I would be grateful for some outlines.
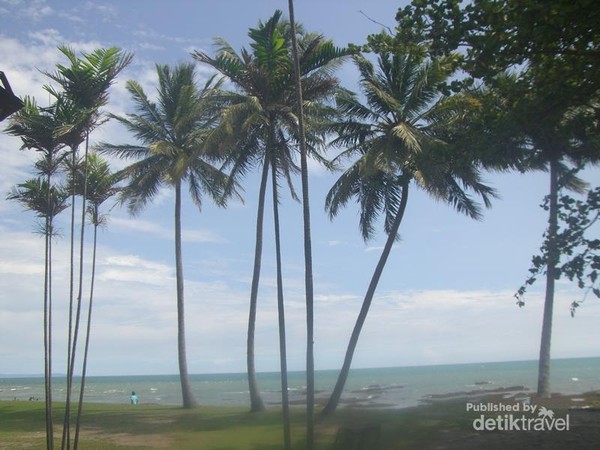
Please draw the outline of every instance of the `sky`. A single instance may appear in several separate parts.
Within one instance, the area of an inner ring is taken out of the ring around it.
[[[543,282],[530,288],[524,308],[517,308],[513,295],[527,276],[532,254],[538,249],[547,218],[539,206],[548,188],[548,174],[487,173],[484,178],[501,195],[480,221],[473,221],[413,188],[400,232],[401,236],[389,258],[355,354],[354,367],[381,367],[537,359],[542,319]],[[287,12],[286,0],[185,0],[164,1],[0,0],[0,64],[17,96],[32,95],[44,106],[49,100],[42,87],[48,80],[41,71],[51,71],[62,60],[56,46],[66,43],[78,52],[88,52],[100,47],[117,46],[136,55],[111,89],[108,110],[119,115],[133,111],[124,83],[135,78],[151,96],[156,88],[155,65],[190,61],[193,49],[214,54],[213,37],[223,37],[237,49],[248,45],[247,30],[268,19],[277,8]],[[118,206],[111,209],[109,223],[99,234],[93,325],[88,375],[177,374],[175,283],[173,232],[174,194],[165,188],[151,205],[134,218]],[[258,177],[255,172],[244,179],[244,202],[232,202],[225,210],[206,202],[200,212],[187,198],[182,209],[188,367],[191,373],[244,372],[248,305],[253,263]],[[13,186],[33,176],[34,152],[20,149],[20,140],[1,132],[0,145],[0,375],[43,373],[42,318],[43,238],[35,233],[34,216],[5,197]],[[317,369],[339,369],[361,302],[385,241],[383,231],[365,244],[358,231],[357,206],[350,205],[331,222],[324,210],[324,197],[338,175],[310,164],[310,185],[315,289],[315,364]],[[404,3],[385,0],[356,1],[296,0],[296,18],[307,30],[322,33],[339,45],[364,42],[367,35],[394,24],[395,12]],[[289,369],[302,371],[305,359],[305,306],[301,206],[286,194],[282,195],[281,219]],[[553,358],[600,356],[600,303],[591,297],[572,319],[568,305],[584,296],[571,283],[562,281],[557,284],[552,349]],[[259,296],[256,343],[256,370],[273,371],[279,368],[274,248],[271,202],[267,201],[263,266]],[[68,224],[66,215],[58,220],[63,235],[55,240],[54,281],[54,372],[64,372],[68,289]],[[126,130],[113,120],[92,133],[92,142],[133,143]],[[336,73],[344,87],[357,91],[358,74],[351,64],[346,64]],[[209,68],[197,66],[199,82],[212,74]],[[596,185],[599,171],[586,171],[584,178]],[[84,286],[88,286],[90,269],[86,264]],[[123,166],[121,161],[110,161],[116,169]]]

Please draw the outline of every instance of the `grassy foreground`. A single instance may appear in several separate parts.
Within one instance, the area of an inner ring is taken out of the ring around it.
[[[333,417],[319,420],[316,429],[317,448],[321,450],[454,449],[486,448],[490,449],[561,448],[596,449],[600,438],[600,394],[587,394],[586,401],[596,406],[588,410],[571,410],[568,397],[557,397],[546,404],[559,415],[569,414],[571,418],[571,430],[560,434],[555,432],[477,432],[473,430],[473,420],[479,413],[465,412],[465,400],[446,402],[402,410],[342,409]],[[86,404],[80,446],[82,450],[144,449],[261,450],[278,450],[282,448],[282,433],[280,412],[274,409],[262,414],[251,414],[241,409],[203,407],[193,410],[157,405]],[[0,450],[45,449],[44,406],[42,402],[0,402]],[[304,449],[304,414],[300,408],[292,411],[293,449]],[[62,405],[55,406],[56,437],[60,438]],[[365,444],[357,446],[362,438]]]
[[[146,405],[87,404],[84,409],[80,447],[84,450],[151,449],[254,450],[280,450],[282,446],[281,414],[277,409],[259,414],[251,414],[241,409],[203,407],[193,410],[184,410],[177,407]],[[463,405],[446,404],[437,419],[426,407],[400,411],[342,410],[332,418],[320,419],[316,429],[317,449],[347,449],[348,440],[352,440],[353,433],[371,427],[381,427],[380,448],[418,448],[417,443],[433,442],[434,438],[445,430],[461,429],[468,425],[460,414],[452,414],[453,410],[464,409]],[[44,407],[42,402],[0,402],[0,449],[45,449]],[[293,409],[292,414],[293,448],[304,448],[304,412],[300,409]],[[60,429],[62,405],[58,403],[55,407],[55,437],[60,438]]]

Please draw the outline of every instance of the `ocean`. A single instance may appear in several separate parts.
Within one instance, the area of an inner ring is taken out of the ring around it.
[[[535,391],[537,376],[537,361],[518,361],[445,365],[363,369],[353,369],[348,379],[342,401],[344,406],[403,408],[454,397],[476,397],[488,392],[500,392],[506,396],[522,396]],[[178,405],[182,402],[178,375],[141,375],[137,376],[114,376],[88,377],[86,381],[85,402],[128,403],[131,392],[136,391],[141,403]],[[249,406],[247,379],[246,374],[207,374],[190,376],[193,392],[200,404],[215,406]],[[551,383],[552,393],[573,394],[600,389],[600,358],[553,359],[551,369]],[[0,400],[16,401],[43,400],[44,384],[42,377],[0,377]],[[278,373],[258,373],[258,381],[264,400],[269,406],[280,403],[280,378]],[[317,401],[325,401],[334,384],[339,371],[323,370],[315,373]],[[289,386],[290,403],[303,403],[305,396],[305,374],[301,372],[289,372]],[[65,397],[65,378],[56,377],[53,384],[53,399],[60,401]]]

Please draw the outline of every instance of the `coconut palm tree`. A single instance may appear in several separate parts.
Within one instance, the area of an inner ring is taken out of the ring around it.
[[[292,197],[297,198],[291,183],[291,175],[298,171],[294,156],[295,146],[299,141],[299,124],[293,70],[293,64],[290,41],[290,26],[281,18],[282,12],[277,10],[268,21],[249,31],[251,51],[243,48],[239,54],[223,39],[216,39],[217,54],[214,58],[202,52],[194,51],[194,58],[214,68],[231,80],[238,90],[229,94],[226,99],[228,105],[223,112],[219,129],[212,139],[221,142],[222,151],[228,152],[226,163],[230,164],[232,180],[242,176],[255,165],[262,165],[262,171],[258,202],[254,264],[250,298],[250,306],[247,345],[247,364],[251,411],[263,411],[264,407],[256,380],[254,356],[254,338],[257,301],[262,255],[264,203],[269,170],[271,170],[274,199],[278,198],[277,191],[277,180],[282,177],[290,186]],[[302,33],[299,45],[301,66],[300,73],[304,81],[303,94],[312,123],[332,111],[326,106],[337,86],[337,80],[330,74],[337,62],[346,54],[346,50],[335,48],[331,42],[318,35]],[[282,399],[284,418],[288,415],[283,306],[283,288],[278,285],[278,309],[280,313],[280,343],[282,378]],[[307,148],[312,156],[321,160],[316,151],[323,142],[322,137],[316,134],[313,127],[308,136]],[[278,224],[278,209],[274,203],[274,219]],[[284,426],[284,438],[286,442],[289,430]],[[280,263],[281,257],[276,246],[276,258]],[[276,243],[279,238],[276,224]]]
[[[109,88],[114,82],[118,74],[131,62],[133,55],[115,47],[97,49],[90,53],[83,53],[80,57],[69,46],[59,46],[59,51],[67,58],[69,65],[56,64],[56,71],[44,73],[53,81],[58,84],[59,88],[46,84],[45,89],[55,98],[57,114],[65,124],[58,132],[61,141],[70,147],[72,153],[71,168],[76,166],[79,146],[85,141],[85,158],[88,152],[90,132],[105,120],[101,108],[107,104]],[[75,265],[74,257],[75,249],[75,191],[72,195],[71,226],[70,288],[67,357],[67,384],[65,414],[61,448],[70,448],[70,412],[73,372],[76,353],[83,292],[83,257],[86,204],[85,194],[82,199],[79,256],[79,277],[76,314],[73,319],[75,287],[74,283]]]
[[[107,215],[100,212],[100,207],[110,198],[116,195],[119,191],[118,183],[123,179],[122,173],[115,173],[111,172],[108,162],[103,159],[96,153],[89,153],[87,160],[81,160],[75,169],[68,172],[76,177],[69,179],[70,191],[74,191],[79,195],[85,195],[88,203],[87,211],[89,220],[93,227],[93,241],[89,299],[87,317],[86,333],[84,347],[82,371],[74,441],[74,449],[78,449],[81,419],[86,378],[94,295],[98,227],[107,224]]]
[[[363,56],[356,56],[355,61],[360,73],[360,85],[367,104],[362,104],[354,94],[346,93],[338,97],[338,106],[347,119],[331,128],[338,133],[335,143],[347,148],[338,158],[359,156],[341,176],[331,189],[326,198],[326,207],[332,219],[350,200],[356,199],[360,206],[359,230],[365,240],[373,236],[377,219],[383,215],[384,229],[388,237],[366,293],[348,345],[343,365],[332,394],[322,414],[333,413],[339,402],[362,327],[366,319],[378,283],[395,240],[407,206],[409,191],[413,185],[422,189],[434,198],[452,205],[457,211],[476,219],[480,217],[480,208],[466,191],[470,190],[479,196],[488,207],[494,191],[482,183],[477,165],[463,149],[457,149],[444,140],[469,105],[469,99],[464,97],[446,97],[440,94],[440,87],[453,73],[450,59],[426,61],[419,57],[408,54],[392,54],[382,51],[378,56],[378,69]]]
[[[178,354],[180,378],[184,408],[191,408],[197,405],[189,384],[185,338],[184,286],[181,239],[181,218],[182,186],[187,183],[191,198],[199,209],[202,204],[203,194],[207,194],[221,206],[223,202],[223,188],[228,179],[223,172],[213,166],[204,151],[204,139],[217,122],[212,93],[222,84],[212,76],[200,90],[196,85],[194,65],[185,63],[172,68],[166,65],[157,65],[158,84],[158,100],[155,104],[148,97],[139,83],[132,81],[127,82],[127,88],[138,112],[125,117],[113,116],[127,128],[142,145],[122,145],[102,144],[98,151],[129,160],[137,160],[122,171],[129,179],[121,194],[122,201],[127,203],[131,213],[136,214],[154,198],[162,186],[167,186],[175,190],[175,203],[174,216],[177,312],[178,322]]]
[[[282,404],[284,431],[284,448],[289,449],[291,445],[285,330],[284,299],[280,237],[279,212],[278,177],[283,176],[292,187],[290,173],[296,170],[290,154],[282,128],[277,126],[282,116],[290,113],[285,97],[290,67],[286,42],[280,23],[281,12],[277,11],[266,23],[259,23],[258,28],[249,31],[253,53],[243,49],[241,57],[223,40],[218,41],[217,57],[213,59],[204,53],[196,52],[194,58],[211,66],[229,78],[241,90],[241,94],[233,94],[228,107],[223,114],[221,129],[227,127],[242,139],[231,138],[225,141],[235,146],[228,159],[233,162],[231,174],[232,178],[246,171],[250,164],[261,158],[261,151],[264,155],[257,218],[255,260],[251,290],[249,328],[247,343],[247,361],[251,411],[257,412],[265,409],[257,384],[254,363],[254,336],[258,288],[262,255],[262,243],[264,208],[269,167],[272,175],[273,216],[274,220],[279,337]],[[219,129],[217,134],[226,134]]]
[[[304,245],[305,263],[305,281],[307,336],[306,370],[307,382],[307,448],[310,450],[314,448],[314,398],[315,390],[314,367],[314,305],[312,259],[312,251],[310,217],[306,139],[304,124],[304,114],[301,77],[300,72],[300,61],[298,49],[296,25],[293,0],[288,0],[288,7],[290,19],[294,79],[297,101],[297,106],[299,141],[301,164]]]
[[[62,152],[63,144],[57,139],[56,132],[63,125],[59,122],[54,108],[40,108],[33,98],[25,97],[23,109],[12,115],[6,132],[12,135],[20,137],[22,142],[22,149],[33,149],[41,153],[41,158],[35,163],[39,175],[45,177],[46,186],[52,186],[52,178],[66,154]],[[52,197],[56,192],[46,188],[47,193],[44,229],[45,242],[44,283],[44,364],[47,449],[53,448],[52,391],[52,291],[51,287],[52,273],[52,239],[54,214],[49,214],[53,210],[47,206],[56,201]]]

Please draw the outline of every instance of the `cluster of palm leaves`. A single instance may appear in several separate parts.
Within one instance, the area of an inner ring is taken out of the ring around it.
[[[312,258],[310,252],[310,222],[308,212],[307,155],[328,164],[320,154],[326,143],[322,125],[333,117],[334,111],[332,101],[339,85],[332,72],[349,50],[336,47],[322,36],[304,32],[296,33],[295,21],[286,22],[281,19],[281,12],[277,11],[270,19],[249,32],[252,51],[242,49],[239,55],[223,40],[216,40],[217,47],[216,58],[196,51],[193,56],[199,61],[209,65],[228,78],[238,89],[228,101],[221,125],[228,138],[219,140],[217,145],[227,156],[227,163],[232,164],[231,177],[237,177],[244,174],[250,165],[263,165],[258,203],[254,270],[251,289],[247,357],[251,411],[264,410],[256,380],[254,364],[254,335],[257,299],[262,252],[264,206],[268,173],[270,169],[275,240],[280,350],[281,387],[284,422],[284,448],[291,447],[287,374],[284,296],[280,239],[278,178],[284,178],[291,190],[292,197],[296,197],[291,178],[292,173],[301,172],[304,219],[307,303],[307,438],[309,448],[313,440],[312,417],[314,398],[312,275]],[[289,15],[293,20],[293,5]]]
[[[47,449],[54,448],[54,432],[52,416],[52,356],[53,312],[52,291],[52,242],[58,232],[55,226],[55,217],[71,206],[69,299],[68,303],[67,358],[67,380],[66,401],[61,448],[71,448],[71,401],[73,390],[73,381],[83,302],[83,251],[85,223],[88,216],[94,227],[93,269],[95,265],[97,228],[104,220],[100,210],[101,205],[116,192],[117,175],[110,172],[107,163],[89,151],[89,134],[104,121],[102,108],[108,103],[108,91],[115,78],[131,61],[132,56],[114,47],[78,56],[71,48],[63,46],[58,49],[68,61],[68,65],[57,65],[56,71],[46,74],[54,84],[44,86],[53,102],[47,107],[40,107],[33,98],[26,98],[22,109],[12,117],[7,132],[22,139],[22,149],[33,149],[41,154],[35,165],[37,176],[16,186],[8,196],[36,214],[40,221],[39,231],[45,238],[44,315],[44,339],[46,426]],[[92,269],[81,383],[77,414],[76,431],[73,446],[77,448],[79,435],[91,325],[94,273]],[[81,219],[79,259],[76,264],[75,217],[77,196],[81,198]],[[80,154],[80,147],[85,142],[84,156]],[[74,279],[78,276],[77,287]]]
[[[447,59],[427,60],[420,56],[382,51],[375,63],[354,50],[338,48],[322,36],[296,29],[291,8],[290,21],[283,20],[281,11],[249,31],[250,47],[236,52],[224,39],[215,39],[215,57],[200,51],[192,53],[196,61],[209,66],[218,73],[199,88],[193,63],[183,63],[176,66],[157,65],[158,85],[156,101],[152,101],[138,82],[130,80],[126,86],[136,111],[125,116],[109,115],[129,130],[137,144],[100,143],[95,150],[131,162],[127,167],[114,175],[102,157],[88,153],[89,135],[105,118],[100,109],[106,104],[109,85],[131,58],[115,49],[97,51],[80,58],[68,49],[61,49],[71,64],[47,75],[63,89],[47,88],[57,101],[49,108],[39,108],[32,99],[12,121],[8,132],[23,138],[23,147],[41,150],[43,157],[38,165],[42,178],[19,185],[11,195],[42,217],[46,244],[45,335],[47,380],[51,371],[51,247],[54,217],[68,206],[71,191],[72,223],[76,223],[74,194],[82,195],[82,214],[88,214],[94,229],[94,261],[97,227],[105,221],[99,207],[115,193],[134,215],[143,209],[163,187],[175,189],[174,230],[178,332],[178,355],[183,407],[197,405],[189,383],[185,338],[184,286],[181,234],[182,189],[186,188],[199,209],[207,197],[222,207],[231,196],[240,197],[242,177],[257,167],[261,172],[256,223],[256,238],[248,324],[247,359],[251,411],[264,410],[254,364],[254,338],[262,256],[264,218],[267,187],[270,178],[273,211],[285,448],[291,447],[287,375],[284,294],[279,215],[280,183],[283,179],[295,199],[294,175],[301,173],[305,244],[307,307],[307,443],[312,446],[314,398],[312,271],[307,173],[307,156],[330,167],[347,166],[327,196],[326,207],[331,217],[352,201],[360,206],[360,232],[365,239],[372,237],[381,216],[388,239],[365,295],[364,302],[351,337],[343,367],[325,413],[336,409],[350,368],[353,353],[387,259],[397,237],[413,186],[476,220],[481,214],[476,195],[487,207],[495,193],[480,180],[481,163],[455,144],[455,131],[475,102],[470,94],[444,96],[440,86],[453,75],[453,65]],[[83,276],[80,269],[78,291],[75,296],[75,261],[72,257],[68,368],[67,372],[72,380],[80,318]],[[341,88],[333,72],[350,56],[359,70],[362,97]],[[95,266],[93,264],[83,374],[86,370]],[[59,167],[68,167],[67,188],[62,188],[52,177]],[[342,148],[342,153],[331,163],[322,154],[333,145]],[[47,381],[47,406],[51,407],[50,385]],[[77,148],[85,142],[85,154],[80,158]],[[48,448],[52,448],[52,429],[50,421]],[[70,230],[74,255],[74,228]],[[71,383],[67,390],[69,404]]]

